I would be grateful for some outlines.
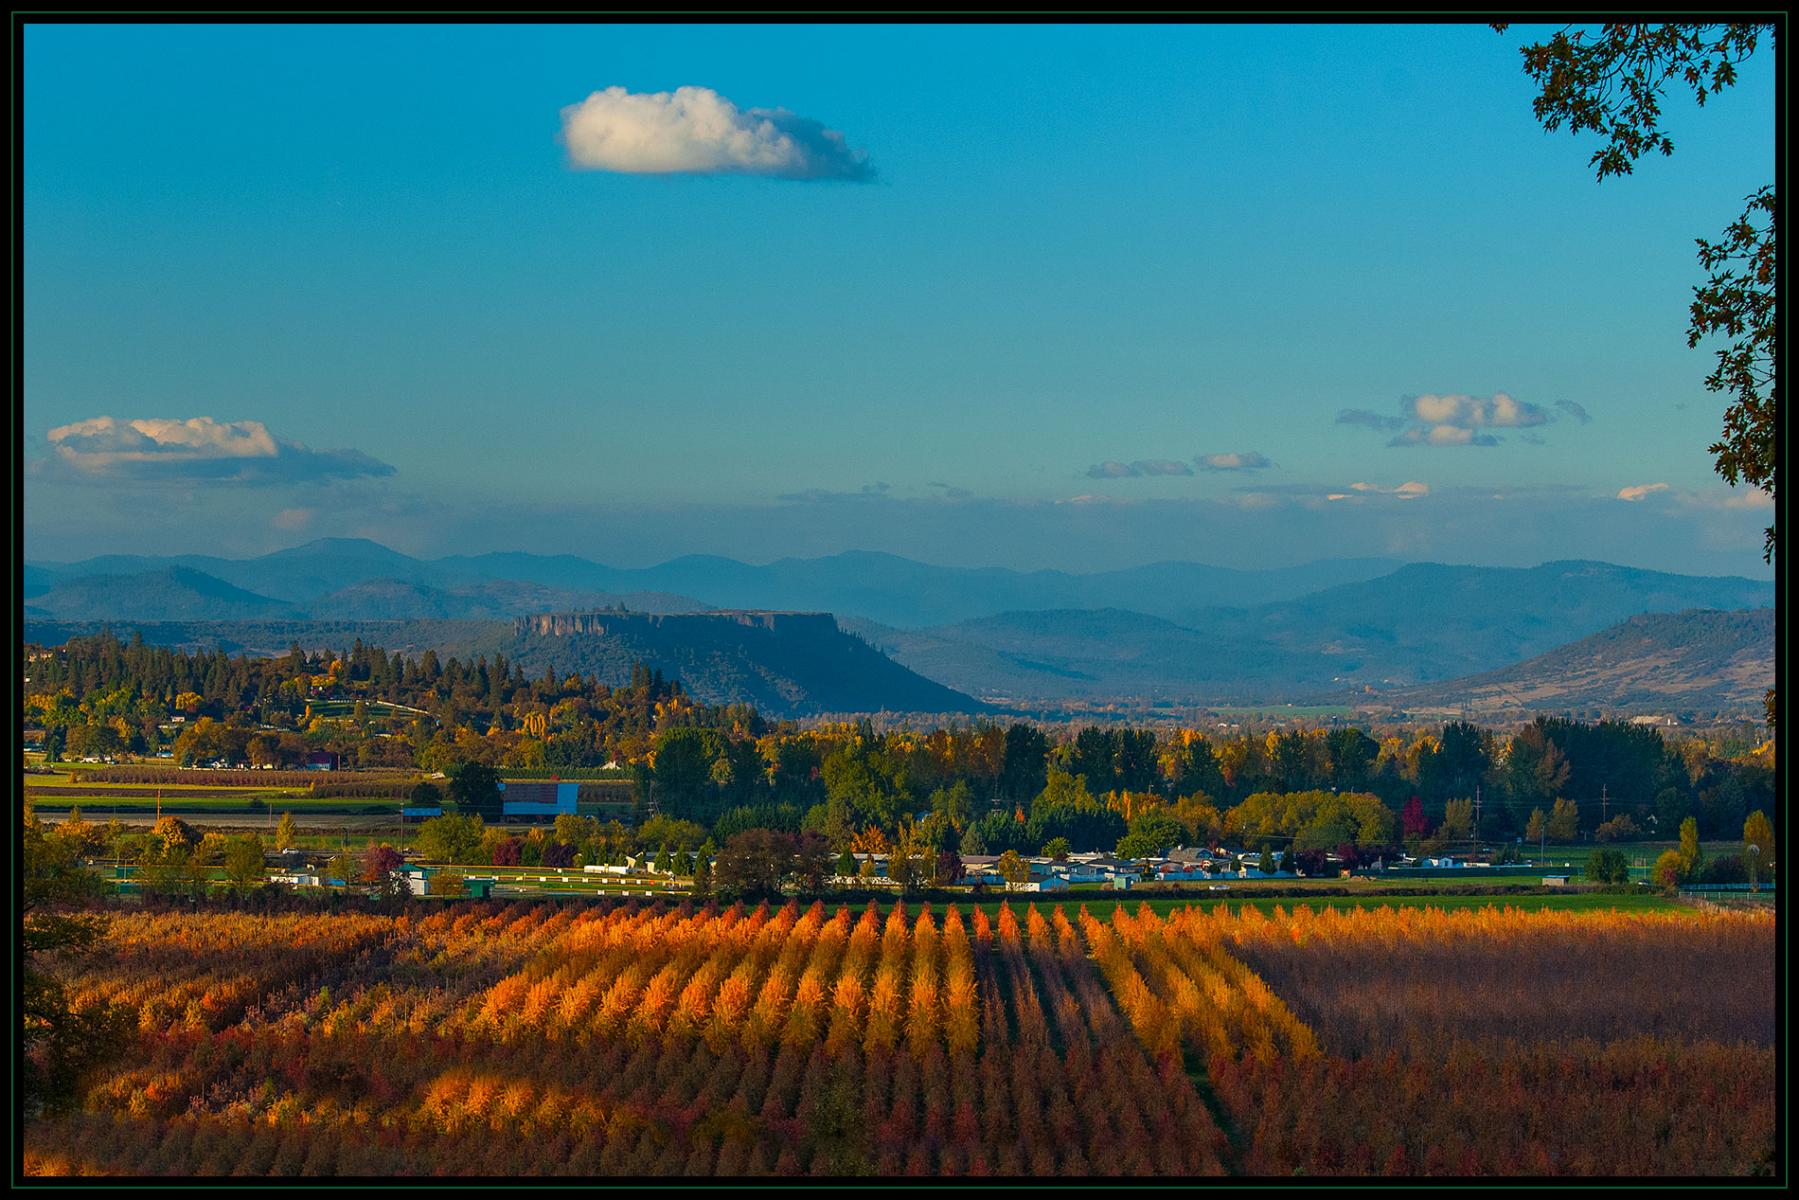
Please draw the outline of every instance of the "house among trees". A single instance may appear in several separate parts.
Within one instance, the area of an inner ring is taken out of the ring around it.
[[[407,864],[394,869],[393,874],[403,882],[413,896],[425,896],[431,894],[430,887],[432,877],[444,868],[415,864]],[[497,881],[493,878],[481,878],[463,877],[464,894],[469,898],[485,899],[490,896]]]
[[[1000,885],[1006,882],[998,869],[999,856],[987,855],[961,855],[960,859],[962,867],[962,875],[955,881],[959,884],[968,886],[989,885]]]
[[[1131,861],[1108,856],[1099,856],[1088,861],[1087,866],[1100,874],[1100,881],[1107,879],[1115,880],[1120,877],[1137,878],[1142,873],[1137,864]]]
[[[576,813],[579,785],[575,782],[547,781],[502,781],[499,785],[502,796],[502,815],[507,818],[553,818],[564,813],[572,815]]]
[[[1070,861],[1063,863],[1053,864],[1052,868],[1057,875],[1069,883],[1102,883],[1110,879],[1110,874],[1104,869],[1097,866],[1091,861],[1076,861],[1076,856],[1070,856]]]
[[[307,752],[302,761],[302,769],[310,771],[337,771],[339,767],[339,757],[337,753],[327,750],[318,749]]]

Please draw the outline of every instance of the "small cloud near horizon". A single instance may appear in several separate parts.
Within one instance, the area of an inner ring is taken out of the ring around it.
[[[1168,460],[1137,460],[1130,463],[1107,461],[1089,467],[1085,473],[1087,478],[1102,479],[1132,478],[1154,476],[1191,476],[1194,472],[1192,467],[1183,462]]]
[[[1199,456],[1195,461],[1199,468],[1210,471],[1251,471],[1271,468],[1274,464],[1259,452],[1249,451],[1238,453],[1219,453]]]
[[[841,500],[862,500],[886,498],[892,490],[891,485],[883,480],[861,486],[855,491],[813,488],[800,491],[780,494],[775,497],[778,501],[792,503],[814,503]]]
[[[866,152],[852,148],[842,133],[783,109],[741,108],[709,87],[683,86],[672,92],[634,93],[614,85],[562,110],[562,139],[574,168],[629,174],[742,174],[789,180],[867,182],[875,177]]]
[[[1370,409],[1341,409],[1336,419],[1336,424],[1359,426],[1385,431],[1401,429],[1407,423],[1404,417],[1380,415]]]
[[[1419,481],[1408,481],[1396,486],[1385,486],[1362,481],[1348,483],[1346,490],[1326,493],[1325,500],[1332,502],[1351,501],[1373,496],[1391,497],[1401,501],[1421,499],[1430,495],[1431,490],[1426,483]]]
[[[1665,482],[1656,482],[1645,484],[1626,486],[1617,493],[1616,499],[1629,502],[1639,502],[1651,494],[1668,490],[1670,485]]]
[[[1522,429],[1551,423],[1555,417],[1546,408],[1516,399],[1503,391],[1488,397],[1454,394],[1425,394],[1402,398],[1399,415],[1390,416],[1364,409],[1342,409],[1335,423],[1395,432],[1387,446],[1498,446],[1502,439],[1490,431],[1497,429]],[[1583,407],[1572,401],[1559,401],[1556,406],[1584,423],[1590,419]]]
[[[127,420],[101,416],[53,428],[46,433],[57,464],[85,476],[175,481],[203,480],[252,484],[291,483],[394,475],[396,469],[357,450],[313,450],[302,444],[276,437],[259,421],[220,422],[208,416],[183,419],[150,418]]]

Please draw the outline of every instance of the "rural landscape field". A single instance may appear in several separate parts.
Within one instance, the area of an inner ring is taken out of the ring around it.
[[[521,902],[408,915],[149,914],[115,917],[103,954],[68,981],[77,1002],[127,1003],[140,1012],[131,1064],[96,1083],[84,1112],[32,1127],[25,1146],[28,1172],[202,1175],[1064,1175],[1751,1174],[1771,1170],[1775,1155],[1773,917],[1768,913],[1558,915],[1501,909],[1335,912],[1116,908],[1108,921],[1061,906],[824,906],[707,910],[648,904],[606,910]],[[1730,979],[1727,998],[1703,980]]]
[[[881,22],[432,18],[126,21],[16,14],[18,428],[15,1187],[919,1187],[1785,1187],[1787,1180],[1778,544],[1780,14],[1720,22],[951,21],[902,11]]]

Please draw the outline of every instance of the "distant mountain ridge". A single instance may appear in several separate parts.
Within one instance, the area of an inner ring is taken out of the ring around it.
[[[1026,704],[1066,699],[1238,703],[1332,696],[1345,700],[1503,669],[1646,613],[1761,608],[1774,602],[1772,582],[1730,577],[1693,577],[1578,560],[1509,569],[1346,559],[1269,572],[1241,572],[1174,562],[1090,575],[937,567],[883,554],[857,553],[757,565],[693,555],[652,568],[621,570],[572,556],[501,554],[419,561],[370,541],[320,541],[257,559],[108,557],[74,564],[26,564],[26,617],[33,622],[398,622],[412,630],[479,624],[489,642],[518,636],[509,622],[535,614],[629,610],[636,613],[690,614],[711,609],[835,613],[838,627],[866,638],[912,672],[966,696]],[[744,667],[756,655],[737,644],[710,666],[670,639],[672,630],[711,627],[626,623],[592,652],[596,664],[628,642],[700,675],[716,673],[723,693],[751,694],[782,669]],[[798,692],[770,684],[770,703],[793,704]],[[954,618],[927,625],[921,617],[947,613]]]
[[[51,645],[107,627],[124,639],[138,631],[150,643],[258,655],[282,654],[296,641],[306,650],[347,650],[358,640],[415,658],[426,650],[467,660],[501,655],[531,675],[573,672],[621,685],[639,661],[682,683],[690,695],[707,704],[750,703],[771,717],[794,717],[865,712],[976,713],[985,707],[968,696],[912,672],[841,629],[829,614],[720,612],[660,613],[598,611],[544,614],[513,620],[100,622],[26,619],[26,640]]]
[[[578,591],[504,580],[481,580],[440,586],[395,578],[369,578],[296,602],[252,592],[190,566],[175,566],[127,574],[101,574],[52,579],[46,587],[26,596],[27,615],[51,620],[250,621],[283,617],[294,620],[366,621],[401,620],[497,620],[555,608],[596,608],[621,606],[642,611],[704,612],[709,606],[685,597],[653,592],[610,593]]]
[[[1583,709],[1668,714],[1694,710],[1756,711],[1776,677],[1776,615],[1772,607],[1743,611],[1696,610],[1635,616],[1600,632],[1500,670],[1389,693],[1379,699],[1378,706],[1416,713],[1465,712],[1487,717],[1547,710]]]
[[[27,615],[74,620],[249,620],[299,616],[299,610],[290,603],[244,589],[187,566],[169,566],[128,576],[86,575],[60,581],[32,598],[26,606]]]
[[[1411,564],[1382,579],[1330,588],[1299,599],[1248,608],[1201,609],[1179,623],[1121,610],[1014,612],[932,629],[909,631],[849,620],[846,624],[913,669],[982,698],[1043,701],[1061,698],[1284,702],[1321,694],[1344,698],[1498,669],[1564,645],[1646,611],[1756,608],[1773,602],[1773,585],[1742,579],[1675,576],[1597,563],[1563,562],[1522,569]]]
[[[1699,608],[1746,609],[1773,604],[1773,584],[1730,577],[1683,576],[1589,561],[1557,561],[1530,568],[1489,568],[1413,563],[1379,579],[1345,584],[1296,599],[1243,610],[1201,609],[1185,622],[1230,640],[1258,640],[1280,649],[1322,655],[1342,666],[1341,675],[1379,684],[1421,682],[1494,669],[1544,652],[1635,615]]]
[[[1118,607],[1172,618],[1197,606],[1259,603],[1297,597],[1320,588],[1379,577],[1402,564],[1396,559],[1341,559],[1254,572],[1173,561],[1093,574],[941,567],[882,553],[857,551],[814,559],[789,558],[758,566],[712,556],[684,556],[649,568],[616,568],[574,556],[503,553],[420,560],[363,539],[325,539],[257,558],[105,556],[73,563],[27,563],[26,597],[52,592],[58,583],[80,577],[129,577],[173,566],[187,568],[326,619],[360,615],[327,611],[321,599],[380,579],[475,597],[464,604],[446,606],[438,596],[422,596],[408,617],[484,618],[494,607],[479,590],[498,582],[535,585],[567,597],[660,597],[661,611],[690,611],[697,607],[826,611],[913,629],[1017,610]],[[346,601],[362,604],[368,598],[353,594]]]

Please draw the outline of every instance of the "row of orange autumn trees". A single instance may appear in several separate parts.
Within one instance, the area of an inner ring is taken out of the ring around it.
[[[1658,959],[1734,967],[1752,993],[1730,1020],[1753,1014],[1760,961],[1772,962],[1772,919],[1386,911],[1346,914],[1117,910],[1108,921],[1065,911],[798,907],[690,911],[657,905],[613,908],[465,904],[424,915],[276,917],[207,912],[116,917],[105,953],[70,978],[72,995],[139,1007],[138,1053],[95,1086],[81,1110],[27,1131],[28,1170],[136,1174],[1035,1174],[1396,1173],[1752,1170],[1772,1147],[1772,1051],[1749,1022],[1735,1041],[1694,1013],[1700,994],[1650,970]],[[1517,1003],[1515,976],[1555,969],[1579,955],[1635,993],[1600,1041],[1571,1039],[1548,1001],[1476,1039],[1440,1037],[1418,971],[1451,967],[1466,979],[1453,1004]],[[1208,1113],[1207,1091],[1234,1131],[1228,1140]],[[1633,1026],[1660,1021],[1661,1037],[1644,1041]],[[1371,1051],[1406,1044],[1415,1025],[1418,1053]],[[1351,1015],[1371,1003],[1393,1025]]]
[[[1248,1174],[1392,1174],[1742,1175],[1772,1170],[1775,1144],[1775,918],[1772,911],[1627,915],[1418,908],[1228,913],[1221,908],[1115,917],[1112,929],[1082,917],[1093,951],[1142,1042],[1156,1053],[1191,1052],[1238,1132],[1239,1167]]]
[[[588,909],[470,905],[425,916],[381,918],[386,932],[371,945],[359,924],[333,933],[342,954],[297,977],[278,952],[292,930],[265,918],[218,914],[118,918],[110,953],[74,981],[86,994],[123,997],[158,969],[171,993],[200,1002],[162,1005],[142,1026],[140,1057],[96,1086],[81,1112],[32,1129],[27,1164],[35,1172],[202,1173],[938,1174],[1218,1174],[1222,1139],[1179,1064],[1158,1064],[1140,1049],[1086,962],[1068,918],[975,913],[788,906],[777,910]],[[267,985],[257,1002],[242,1004],[242,979],[261,971]],[[241,944],[242,963],[188,951]],[[230,992],[235,1006],[204,1003],[213,991]]]

